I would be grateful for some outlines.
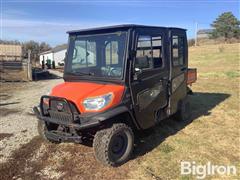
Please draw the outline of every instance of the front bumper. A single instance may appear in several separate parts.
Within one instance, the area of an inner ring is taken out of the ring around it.
[[[45,134],[46,137],[51,140],[57,142],[71,142],[82,143],[83,141],[83,140],[82,136],[77,135],[73,135],[69,133],[65,133],[60,131],[46,131]]]
[[[72,121],[64,121],[57,119],[51,118],[47,116],[43,116],[41,112],[40,107],[35,106],[33,109],[33,110],[35,114],[39,120],[56,124],[62,125],[73,128],[77,130],[82,130],[92,128],[98,126],[102,124],[108,120],[115,117],[120,114],[125,112],[129,112],[128,108],[126,106],[122,105],[123,106],[118,106],[103,112],[99,113],[94,113],[83,115],[79,115],[79,119],[78,123],[76,123]]]

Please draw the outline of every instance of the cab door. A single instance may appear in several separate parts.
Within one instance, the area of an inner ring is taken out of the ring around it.
[[[171,71],[170,78],[171,85],[170,92],[170,99],[169,104],[170,114],[174,114],[177,111],[179,102],[186,97],[187,93],[187,78],[188,58],[188,50],[187,43],[186,32],[185,30],[175,29],[171,29],[169,38],[170,44],[170,60],[171,64],[170,67]]]
[[[159,118],[161,109],[167,106],[168,94],[167,88],[169,75],[168,63],[167,63],[165,46],[167,37],[167,33],[164,31],[149,31],[149,30],[145,32],[143,31],[137,33],[136,43],[135,49],[136,55],[133,62],[132,74],[133,74],[131,85],[135,116],[141,128],[144,129],[148,128],[152,126],[156,123]]]

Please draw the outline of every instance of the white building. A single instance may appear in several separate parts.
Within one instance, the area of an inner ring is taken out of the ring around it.
[[[45,62],[45,64],[47,60],[51,60],[52,63],[53,59],[55,61],[55,65],[58,66],[63,65],[64,63],[64,61],[67,49],[67,45],[65,43],[64,45],[56,46],[56,47],[51,49],[51,50],[43,52],[39,54],[40,56],[40,64],[42,64],[43,59]]]

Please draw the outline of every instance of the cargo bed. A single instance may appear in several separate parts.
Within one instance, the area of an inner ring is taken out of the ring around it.
[[[197,78],[197,69],[195,68],[188,68],[187,75],[187,85],[192,85],[192,83],[196,82]]]

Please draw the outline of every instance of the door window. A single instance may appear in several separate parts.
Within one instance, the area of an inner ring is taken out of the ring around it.
[[[139,36],[137,46],[136,60],[135,64],[135,68],[144,69],[160,68],[163,67],[162,52],[162,37],[160,36]]]
[[[172,50],[173,66],[185,65],[184,64],[184,37],[178,36],[172,36]]]

